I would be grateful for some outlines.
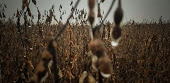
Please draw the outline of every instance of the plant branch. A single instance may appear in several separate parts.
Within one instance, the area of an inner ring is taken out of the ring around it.
[[[99,30],[103,24],[104,26],[104,22],[111,11],[112,8],[114,4],[115,0],[113,0],[109,9],[107,13],[106,14],[106,15],[99,26]]]
[[[55,38],[55,40],[57,40],[65,29],[69,22],[69,21],[73,14],[78,5],[80,1],[81,0],[77,0],[76,5],[75,3],[74,9],[69,16],[66,22],[66,23],[60,31]]]

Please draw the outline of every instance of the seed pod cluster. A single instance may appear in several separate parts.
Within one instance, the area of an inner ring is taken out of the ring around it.
[[[112,43],[111,41],[112,46],[117,46],[121,36],[121,31],[120,24],[122,20],[123,16],[123,11],[121,5],[121,0],[119,0],[117,9],[116,10],[114,16],[115,26],[112,30],[112,36],[111,34],[112,38]]]
[[[91,49],[92,57],[92,68],[97,71],[99,70],[102,76],[107,78],[110,77],[113,71],[112,65],[106,53],[105,48],[103,42],[99,39],[94,39],[90,42],[89,47],[90,51]]]
[[[100,30],[96,29],[98,27],[94,27],[96,28],[94,29],[93,30],[94,39],[91,40],[89,44],[89,49],[91,53],[92,57],[92,68],[96,71],[100,72],[100,73],[102,76],[107,78],[110,77],[113,71],[112,65],[106,53],[105,47],[104,44],[100,38],[100,37],[94,35],[98,35],[99,31]]]

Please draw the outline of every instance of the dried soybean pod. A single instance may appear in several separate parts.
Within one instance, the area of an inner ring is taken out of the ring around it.
[[[90,10],[88,19],[89,19],[90,24],[93,25],[95,17],[94,11]]]
[[[114,15],[114,20],[116,25],[120,25],[121,20],[122,22],[123,15],[123,11],[121,5],[121,0],[119,0],[119,3]]]
[[[118,39],[121,35],[121,30],[119,26],[115,26],[113,29],[112,34],[112,36],[114,39]]]
[[[95,4],[95,0],[88,0],[89,9],[92,10],[94,8]]]
[[[98,17],[102,18],[100,6],[100,4],[98,4]]]

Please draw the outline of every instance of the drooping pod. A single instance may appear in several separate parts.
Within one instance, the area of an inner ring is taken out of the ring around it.
[[[104,56],[100,58],[99,57],[98,65],[99,63],[99,68],[100,72],[103,77],[107,78],[111,76],[113,72],[113,68],[110,60],[106,55]]]
[[[91,27],[89,27],[89,31],[91,39],[93,39],[93,32],[92,31],[95,18],[95,15],[93,10],[90,10],[88,18],[89,24],[90,22]]]
[[[94,39],[90,41],[89,45],[89,49],[91,53],[92,57],[92,68],[96,71],[100,72],[101,75],[106,78],[110,77],[113,71],[112,65],[106,53],[105,47],[103,42],[102,41],[99,36],[96,35],[99,35],[99,31],[96,26],[93,30]]]
[[[100,36],[100,29],[97,25],[94,29],[93,27],[95,14],[94,16],[94,7],[95,3],[94,5],[95,1],[93,0],[89,0],[89,15],[88,19],[90,24],[91,24],[91,28],[89,29],[91,38],[91,40],[89,44],[89,48],[92,59],[92,68],[99,73],[99,80],[100,78],[99,82],[100,81],[103,79],[101,78],[102,76],[107,78],[111,76],[113,70],[112,69],[111,63],[109,59],[108,60],[104,44],[101,39]],[[100,10],[101,12],[99,5],[98,8],[99,6],[98,10],[98,14],[100,14],[100,15],[97,16],[101,17],[101,16]]]
[[[111,35],[112,33],[111,38],[112,39],[111,44],[113,46],[117,46],[121,37],[121,31],[122,31],[120,27],[116,25],[112,30],[112,31]]]
[[[95,14],[93,10],[90,10],[88,19],[89,19],[90,24],[93,25],[95,18]]]
[[[89,9],[92,10],[94,9],[95,5],[95,0],[88,0]]]
[[[89,48],[93,54],[97,56],[97,58],[99,58],[104,55],[105,51],[105,48],[103,42],[99,39],[94,39],[92,40],[91,40],[89,44]]]
[[[98,4],[98,12],[97,17],[102,18],[100,6],[100,4]]]
[[[119,0],[117,9],[116,10],[114,14],[115,27],[112,29],[111,37],[112,35],[111,39],[112,37],[111,45],[113,46],[117,46],[121,37],[121,31],[120,24],[123,18],[123,10],[121,6],[121,0]]]
[[[88,20],[91,26],[90,28],[89,26],[89,31],[91,39],[93,39],[92,31],[95,18],[94,10],[95,4],[95,0],[88,0],[89,12]]]
[[[116,25],[120,25],[121,22],[123,17],[123,10],[121,6],[121,0],[119,0],[118,6],[114,14],[114,20]]]

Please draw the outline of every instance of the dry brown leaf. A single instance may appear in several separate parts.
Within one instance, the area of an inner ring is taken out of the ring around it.
[[[29,16],[31,17],[31,12],[29,7],[27,7],[27,11]]]
[[[22,9],[26,7],[24,6],[28,7],[29,5],[28,0],[22,0]]]
[[[41,18],[41,14],[37,6],[38,16],[38,22]]]
[[[22,0],[22,5],[28,4],[26,3],[29,1],[25,0]]]
[[[32,1],[34,4],[35,6],[36,4],[36,0],[32,0]]]
[[[20,13],[19,12],[17,8],[17,12],[16,17],[18,17]]]

